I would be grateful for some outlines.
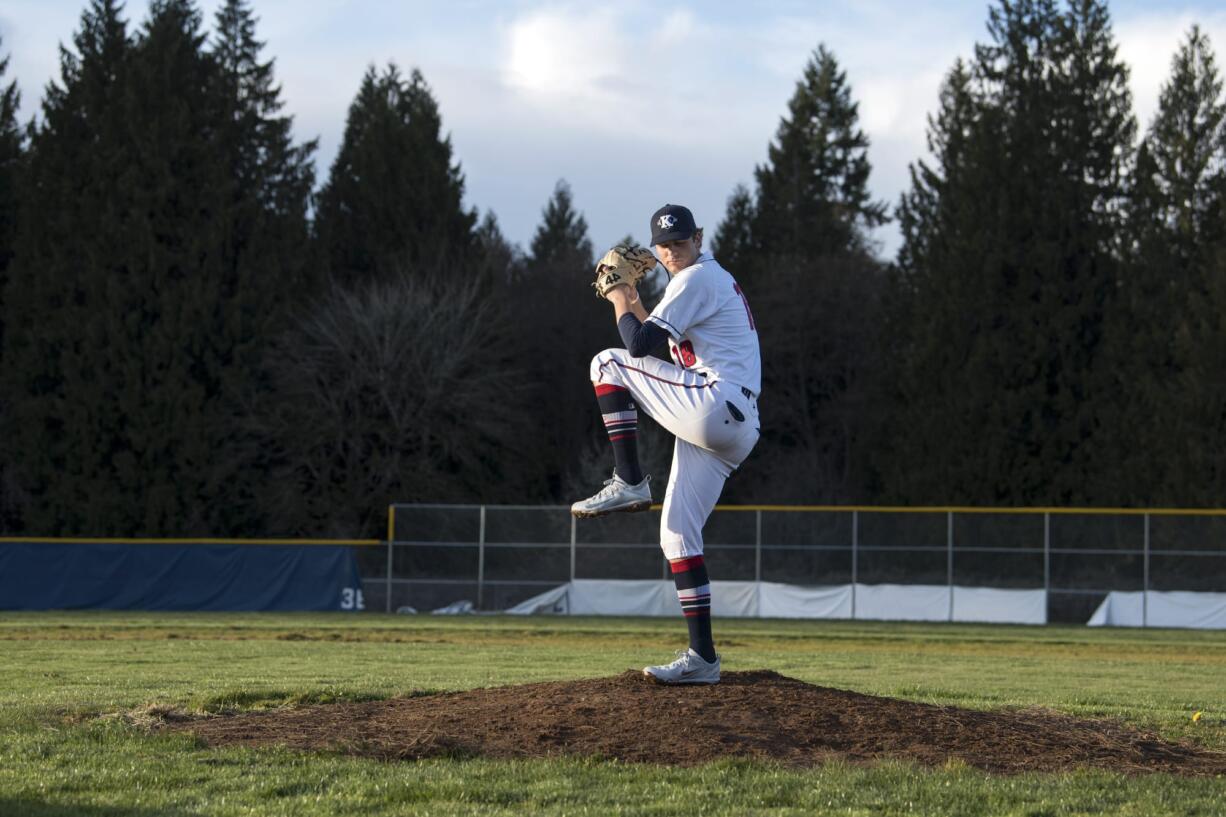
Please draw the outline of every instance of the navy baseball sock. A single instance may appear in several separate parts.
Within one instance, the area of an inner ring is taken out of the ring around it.
[[[630,392],[624,387],[602,384],[595,384],[598,403],[613,450],[617,475],[632,486],[641,483],[644,477],[639,462],[637,451],[637,425],[638,413]]]
[[[710,603],[710,585],[703,555],[669,561],[680,603],[689,628],[690,648],[708,662],[714,662],[716,655],[712,633]]]

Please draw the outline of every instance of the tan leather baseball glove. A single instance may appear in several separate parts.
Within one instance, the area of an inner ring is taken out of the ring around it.
[[[602,298],[607,298],[608,292],[617,286],[625,284],[636,286],[648,272],[655,267],[657,260],[649,249],[640,246],[618,245],[608,251],[596,265],[596,277],[592,285],[596,290],[596,294]]]

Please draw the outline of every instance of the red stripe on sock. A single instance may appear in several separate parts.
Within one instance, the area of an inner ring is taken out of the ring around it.
[[[605,395],[621,391],[629,391],[624,387],[606,384],[594,384],[595,391],[598,396],[605,396]]]
[[[670,561],[670,568],[672,573],[681,573],[695,568],[705,563],[702,555],[674,561]]]
[[[614,441],[623,439],[628,438],[635,438],[636,434],[633,433],[629,434],[624,434],[612,436],[609,437],[610,441]]]

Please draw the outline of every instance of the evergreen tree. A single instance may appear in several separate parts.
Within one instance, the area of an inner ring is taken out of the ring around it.
[[[867,155],[869,140],[858,125],[858,104],[852,98],[849,85],[833,54],[823,44],[811,57],[789,103],[789,115],[783,119],[768,152],[768,164],[756,168],[757,196],[753,227],[754,241],[759,248],[775,254],[784,252],[809,258],[867,248],[866,230],[885,223],[886,204],[872,201],[866,184],[871,170]],[[743,206],[734,196],[733,206]]]
[[[1113,467],[1107,436],[1096,432],[1110,419],[1101,414],[1112,395],[1103,357],[1104,330],[1120,272],[1119,253],[1126,174],[1135,130],[1125,67],[1118,61],[1105,6],[1093,0],[1076,0],[1062,13],[1052,0],[1002,0],[990,10],[988,44],[978,46],[970,75],[958,67],[946,83],[942,112],[931,128],[935,144],[944,145],[936,169],[917,168],[912,193],[903,200],[904,247],[899,260],[909,285],[906,330],[899,383],[903,391],[887,424],[902,438],[893,449],[908,452],[880,465],[891,500],[912,502],[1031,503],[1065,504],[1109,501],[1100,472]]]
[[[738,184],[728,199],[725,217],[718,225],[712,241],[711,251],[728,269],[741,269],[751,262],[754,254],[753,237],[753,225],[755,214],[752,195],[746,186]]]
[[[345,284],[370,280],[389,280],[402,271],[454,275],[464,265],[475,243],[476,212],[463,209],[464,180],[458,164],[453,164],[450,139],[440,136],[441,120],[436,103],[422,75],[415,69],[406,81],[393,64],[379,75],[372,66],[363,78],[358,94],[350,108],[343,141],[324,188],[319,194],[316,227],[319,254],[326,260],[334,279]]]
[[[593,250],[585,217],[575,208],[571,188],[560,179],[542,211],[542,219],[531,241],[523,283],[515,291],[510,303],[517,317],[522,317],[532,354],[549,359],[548,375],[538,379],[534,402],[540,426],[538,456],[549,465],[547,492],[562,502],[569,494],[591,488],[576,484],[584,478],[576,474],[585,452],[599,439],[599,421],[588,368],[594,354],[620,342],[606,303],[592,295],[582,283],[590,280],[594,272]]]
[[[559,180],[551,197],[542,212],[543,219],[532,239],[530,247],[530,265],[540,275],[552,268],[571,269],[588,267],[594,263],[592,244],[588,236],[588,228],[585,218],[574,209],[571,190],[565,180]]]
[[[0,88],[0,301],[2,301],[6,270],[15,250],[17,208],[19,200],[17,188],[20,165],[24,155],[24,140],[16,116],[20,103],[20,96],[15,79],[6,87]],[[0,82],[7,71],[9,59],[6,55],[0,61]],[[3,324],[0,324],[0,344],[3,337]]]
[[[1170,77],[1161,90],[1157,114],[1144,141],[1145,161],[1138,160],[1133,201],[1134,217],[1133,234],[1137,250],[1143,254],[1153,252],[1162,244],[1170,252],[1161,267],[1193,267],[1204,263],[1203,249],[1220,241],[1226,228],[1222,210],[1223,185],[1226,181],[1226,164],[1222,152],[1226,131],[1226,101],[1222,99],[1223,84],[1208,37],[1195,25],[1173,58]]]
[[[4,340],[3,305],[6,296],[7,270],[16,249],[18,207],[20,200],[18,189],[24,157],[24,139],[17,123],[17,110],[21,101],[15,80],[6,87],[0,88],[0,365],[4,358]],[[17,531],[20,524],[20,492],[10,471],[10,463],[0,464],[0,531]],[[8,410],[6,399],[0,397],[0,428],[4,425],[4,415]],[[0,60],[0,82],[7,70],[8,56]]]
[[[217,138],[229,164],[228,178],[232,200],[226,257],[236,265],[233,275],[248,289],[261,290],[259,295],[247,298],[259,313],[247,316],[252,321],[279,314],[278,306],[312,288],[321,271],[306,268],[307,209],[314,181],[313,155],[318,143],[315,139],[298,146],[292,141],[292,117],[281,115],[280,87],[274,83],[273,62],[259,59],[264,44],[255,38],[256,22],[246,0],[229,0],[217,11],[213,55],[217,63],[220,113]],[[266,333],[251,333],[258,338]]]
[[[5,367],[6,387],[21,398],[13,421],[23,434],[7,435],[10,454],[33,497],[28,522],[32,531],[121,535],[213,534],[233,532],[252,524],[250,505],[238,501],[258,476],[243,468],[234,448],[231,402],[250,383],[262,337],[283,296],[299,279],[300,260],[271,258],[301,238],[310,171],[288,151],[278,156],[273,96],[261,95],[259,73],[239,89],[205,48],[199,13],[189,0],[156,1],[138,36],[130,39],[115,2],[97,0],[83,16],[75,54],[64,53],[61,85],[51,86],[31,145],[29,218],[23,218],[21,253],[14,261],[14,296],[5,308],[13,329],[13,365]],[[231,67],[243,70],[244,58],[231,53]],[[221,52],[234,41],[221,34]]]
[[[1111,338],[1120,391],[1129,395],[1117,405],[1117,444],[1124,461],[1118,490],[1125,500],[1142,504],[1216,504],[1223,478],[1215,450],[1221,438],[1224,402],[1216,393],[1216,340],[1225,329],[1214,281],[1217,255],[1226,250],[1223,196],[1226,191],[1226,102],[1222,98],[1223,85],[1207,35],[1194,26],[1172,60],[1171,74],[1160,94],[1158,112],[1137,155],[1129,214],[1131,267],[1121,286],[1121,305]]]
[[[319,289],[325,270],[308,260],[309,234],[307,210],[313,188],[315,140],[296,146],[292,138],[292,117],[280,114],[283,107],[272,61],[261,60],[262,43],[256,39],[256,22],[245,0],[229,0],[217,11],[211,53],[216,63],[215,91],[217,95],[216,147],[226,163],[222,184],[226,207],[214,215],[221,225],[218,251],[221,259],[220,282],[212,336],[223,352],[219,390],[228,409],[219,413],[213,437],[218,452],[217,464],[233,475],[220,483],[212,501],[235,509],[230,525],[247,529],[260,524],[263,511],[258,505],[259,486],[267,479],[263,458],[246,459],[242,451],[251,449],[241,437],[243,405],[253,391],[267,388],[261,369],[268,346],[290,316],[291,308]]]
[[[524,275],[526,261],[519,247],[508,242],[502,233],[495,214],[488,210],[475,231],[476,246],[480,255],[482,271],[482,277],[489,281],[494,291],[503,292],[521,281]]]
[[[29,533],[91,532],[96,534],[125,532],[109,526],[113,489],[103,498],[90,497],[89,475],[99,472],[114,443],[104,431],[110,425],[91,402],[110,402],[101,385],[122,367],[99,365],[88,357],[105,346],[108,318],[96,302],[106,283],[103,271],[121,268],[125,242],[110,197],[125,186],[121,155],[128,132],[124,109],[133,46],[115,0],[94,0],[82,15],[80,30],[74,35],[75,52],[61,47],[61,84],[49,84],[42,104],[43,121],[31,134],[25,201],[18,228],[19,253],[9,268],[10,281],[4,304],[5,364],[0,373],[10,404],[0,442],[19,482],[33,499],[24,520]],[[128,319],[140,322],[140,312]]]
[[[943,268],[941,260],[935,255],[941,248],[937,236],[952,229],[958,218],[966,217],[954,208],[959,203],[953,195],[945,195],[954,186],[988,180],[989,167],[983,165],[984,157],[973,153],[979,146],[972,137],[982,118],[989,115],[976,97],[969,68],[960,58],[947,75],[940,90],[938,115],[930,118],[926,145],[937,161],[934,168],[921,160],[910,167],[911,190],[901,196],[897,214],[904,241],[900,249],[897,265],[904,286],[910,289],[927,291],[926,272]],[[979,276],[969,276],[964,284],[973,284]]]
[[[991,305],[1000,301],[981,265],[999,250],[990,231],[971,229],[980,202],[989,201],[996,183],[997,164],[991,141],[981,136],[996,127],[993,111],[983,103],[967,64],[957,60],[943,82],[937,116],[929,118],[927,144],[935,163],[917,162],[910,167],[911,189],[902,195],[897,212],[903,237],[881,334],[891,348],[882,356],[881,377],[875,381],[875,405],[884,407],[875,419],[873,459],[889,501],[922,503],[944,501],[946,487],[965,479],[963,468],[983,468],[982,440],[961,430],[966,422],[983,432],[996,418],[997,405],[969,382],[969,373],[986,367],[990,346],[985,340],[998,320]],[[919,421],[917,428],[900,425]]]
[[[717,256],[742,283],[755,313],[763,354],[763,447],[771,455],[751,458],[742,468],[746,476],[729,484],[729,499],[809,502],[844,500],[859,493],[862,483],[861,445],[866,375],[872,368],[872,339],[883,281],[881,265],[871,256],[869,230],[885,221],[885,205],[873,201],[868,190],[868,140],[858,125],[858,106],[833,54],[821,45],[807,64],[768,152],[768,162],[755,170],[756,192],[752,198],[745,188],[734,190],[715,238]]]

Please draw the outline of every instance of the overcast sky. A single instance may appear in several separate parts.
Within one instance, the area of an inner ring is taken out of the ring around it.
[[[935,109],[940,80],[958,56],[969,57],[976,42],[985,42],[988,2],[978,0],[915,3],[910,0],[828,0],[824,2],[529,2],[325,0],[252,0],[266,59],[272,57],[298,140],[319,138],[319,181],[325,179],[343,133],[346,114],[367,65],[394,61],[406,71],[418,67],[434,91],[466,181],[467,205],[495,212],[509,240],[527,246],[558,178],[567,179],[599,249],[630,233],[645,242],[650,213],[665,202],[686,203],[711,230],[723,216],[727,197],[737,183],[751,184],[803,69],[818,44],[826,44],[845,70],[871,144],[872,192],[893,205],[907,184],[907,165],[925,154],[926,115]],[[1225,65],[1226,9],[1220,0],[1117,0],[1110,5],[1121,56],[1131,68],[1134,106],[1142,127],[1149,124],[1174,51],[1193,22],[1201,24]],[[47,81],[58,77],[58,44],[70,44],[86,0],[0,0],[1,49],[12,57],[5,81],[17,80],[22,96],[21,120],[36,115]],[[883,256],[892,257],[900,239],[892,225],[878,231]],[[132,28],[145,19],[148,4],[132,0],[125,12]],[[220,0],[200,2],[209,29]]]

